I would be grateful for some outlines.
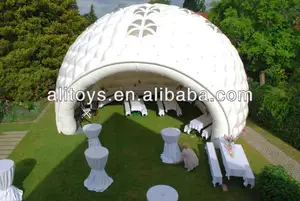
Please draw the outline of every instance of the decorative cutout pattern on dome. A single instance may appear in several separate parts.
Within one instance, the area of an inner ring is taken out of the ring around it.
[[[205,23],[209,26],[215,31],[218,33],[222,33],[220,29],[214,25],[208,20],[206,18]]]
[[[134,20],[128,28],[127,33],[128,31],[128,35],[136,36],[136,37],[140,38],[144,37],[148,35],[153,35],[155,34],[157,30],[157,26],[154,21],[149,18],[149,15],[155,13],[160,13],[160,10],[154,6],[146,7],[148,6],[141,6],[134,11],[134,14],[138,16],[138,15],[142,17],[141,19]]]

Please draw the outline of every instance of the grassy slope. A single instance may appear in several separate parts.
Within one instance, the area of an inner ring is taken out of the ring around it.
[[[162,163],[159,157],[163,148],[163,141],[159,133],[162,128],[169,127],[181,127],[186,121],[199,115],[191,109],[185,113],[183,119],[177,119],[169,116],[157,117],[154,111],[149,111],[149,116],[143,118],[135,116],[127,118],[123,115],[123,107],[119,105],[104,107],[93,121],[103,124],[103,129],[100,135],[100,139],[103,145],[108,148],[110,152],[106,169],[107,173],[114,179],[114,183],[110,186],[108,190],[102,193],[88,192],[83,185],[83,181],[88,175],[90,170],[84,157],[84,151],[87,147],[87,142],[84,135],[68,136],[58,135],[55,124],[54,109],[53,104],[37,124],[33,124],[29,133],[16,148],[10,156],[16,163],[15,179],[14,183],[18,187],[24,189],[24,195],[25,201],[64,201],[68,200],[77,201],[85,200],[128,201],[139,201],[144,200],[148,188],[157,184],[165,184],[173,186],[178,191],[181,201],[215,201],[219,200],[226,201],[256,201],[253,190],[242,187],[242,180],[233,178],[229,182],[224,176],[224,183],[228,185],[229,192],[223,193],[220,187],[212,188],[211,177],[207,159],[204,150],[204,143],[197,138],[182,134],[179,141],[188,143],[195,149],[199,156],[200,165],[194,172],[186,173],[181,165],[167,165]],[[242,140],[240,140],[248,157],[250,163],[255,174],[259,173],[262,167],[270,163],[254,149]]]
[[[300,163],[300,152],[296,149],[290,145],[283,141],[279,138],[274,135],[270,132],[263,128],[259,126],[250,119],[247,119],[247,126],[248,126],[254,130],[259,133],[266,139],[271,143],[276,146],[284,152],[289,156],[295,160],[299,163]]]

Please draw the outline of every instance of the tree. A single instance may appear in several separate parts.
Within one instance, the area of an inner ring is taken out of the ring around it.
[[[89,25],[94,23],[97,19],[97,17],[94,10],[94,5],[92,4],[90,8],[90,12],[89,13],[84,15],[84,16],[87,20],[89,24]]]
[[[49,90],[55,89],[56,78],[60,67],[66,53],[70,45],[74,42],[77,37],[87,26],[87,22],[85,18],[81,16],[77,7],[76,0],[45,0],[41,1],[31,0],[9,0],[5,1],[0,1],[0,87],[0,96],[2,99],[23,101],[26,100],[35,100],[46,96]]]
[[[256,80],[260,80],[262,85],[265,81],[273,85],[279,85],[286,82],[296,66],[297,47],[299,47],[300,43],[299,29],[296,29],[296,20],[299,16],[299,10],[300,0],[294,0],[287,1],[277,0],[269,1],[267,0],[222,0],[215,4],[209,14],[211,21],[218,26],[230,39],[233,44],[237,49],[242,58],[248,74]]]
[[[185,8],[195,12],[204,12],[206,11],[205,0],[185,0],[183,4],[183,8]]]
[[[151,4],[155,4],[155,3],[159,4],[163,4],[170,5],[171,3],[171,1],[169,0],[151,0],[147,3]]]

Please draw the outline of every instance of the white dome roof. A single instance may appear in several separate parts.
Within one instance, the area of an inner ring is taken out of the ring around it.
[[[57,81],[57,87],[71,87],[77,90],[87,89],[87,87],[98,81],[99,77],[112,74],[116,71],[137,70],[159,73],[187,83],[187,79],[192,80],[213,94],[220,90],[248,90],[247,79],[243,65],[237,51],[226,36],[215,26],[203,17],[188,10],[174,6],[159,4],[141,4],[130,6],[107,15],[99,19],[81,34],[69,49],[62,64]],[[213,115],[215,120],[219,125],[213,132],[238,135],[245,126],[245,120],[248,114],[248,102],[235,100],[213,103],[211,109],[217,105],[224,115],[223,119]],[[64,103],[56,102],[56,117],[58,130],[66,134],[74,133],[73,113],[69,111],[74,107],[74,103]],[[164,72],[158,72],[156,66],[150,69],[150,65],[164,67],[170,72],[179,73],[183,78]],[[141,64],[149,64],[148,69]],[[119,68],[109,67],[119,65]],[[127,68],[125,64],[132,64]],[[114,69],[109,72],[109,68]]]

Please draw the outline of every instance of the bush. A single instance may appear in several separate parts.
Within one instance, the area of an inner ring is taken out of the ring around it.
[[[257,83],[250,83],[250,88],[252,92],[252,100],[249,104],[249,115],[253,120],[267,128],[271,130],[276,135],[283,140],[288,143],[295,147],[296,149],[300,149],[300,117],[299,119],[300,111],[300,95],[299,90],[292,87],[273,87],[266,84],[262,86],[257,85]]]
[[[250,116],[255,120],[260,123],[262,123],[268,127],[274,128],[278,132],[289,114],[291,107],[289,104],[289,97],[283,89],[270,86],[266,84],[255,88],[252,87],[252,102],[249,103],[250,109]]]
[[[300,199],[300,183],[296,181],[290,177],[282,166],[266,166],[260,174],[258,175],[256,184],[256,188],[258,192],[260,195],[262,201],[299,201]]]

